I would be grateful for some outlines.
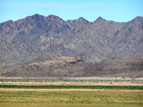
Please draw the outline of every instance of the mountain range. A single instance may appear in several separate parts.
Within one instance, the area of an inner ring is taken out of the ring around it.
[[[90,22],[82,17],[78,19],[74,20],[68,20],[66,21],[55,15],[44,16],[37,14],[22,19],[15,21],[10,20],[6,22],[0,23],[0,68],[2,69],[21,66],[35,62],[41,61],[48,58],[55,56],[67,56],[78,57],[82,59],[86,62],[99,62],[107,60],[117,59],[124,58],[143,58],[143,17],[137,17],[132,20],[128,22],[121,22],[109,21],[101,17],[97,18],[94,22]]]

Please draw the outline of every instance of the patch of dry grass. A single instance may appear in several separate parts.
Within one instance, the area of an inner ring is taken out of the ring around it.
[[[0,82],[0,85],[110,85],[114,86],[112,85],[117,86],[143,86],[143,83],[138,83],[124,82]]]
[[[129,91],[109,90],[98,90],[94,91],[86,90],[87,91],[80,89],[82,90],[61,90],[63,91],[56,89],[58,90],[48,91],[36,91],[36,89],[34,90],[20,90],[22,91],[14,90],[10,90],[12,91],[6,90],[0,90],[0,107],[43,107],[96,107],[94,106],[99,107],[142,107],[143,105],[143,92],[139,91]]]

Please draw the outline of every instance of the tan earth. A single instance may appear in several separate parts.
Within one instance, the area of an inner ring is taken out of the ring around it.
[[[105,85],[120,86],[143,86],[143,83],[138,83],[124,82],[0,82],[0,85]]]
[[[102,91],[106,92],[104,91],[109,92],[143,92],[143,90],[129,90],[115,89],[27,89],[21,88],[23,89],[16,88],[12,89],[14,88],[0,88],[1,93],[3,91],[15,92],[13,91],[29,91],[44,92],[71,92],[69,91],[73,92],[74,90],[74,92],[78,91],[83,92],[92,92],[98,91]]]

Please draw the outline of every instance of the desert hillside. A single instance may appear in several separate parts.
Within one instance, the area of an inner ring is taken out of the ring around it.
[[[57,57],[52,57],[39,62],[35,62],[25,65],[20,68],[15,68],[6,70],[0,73],[0,76],[3,77],[121,77],[138,78],[143,77],[143,59],[128,58],[124,59],[117,59],[99,62],[91,63],[86,62],[79,58],[74,57],[62,56],[55,56]]]
[[[57,16],[52,15],[44,16],[37,14],[15,21],[10,20],[6,22],[0,23],[0,68],[6,68],[16,66],[16,67],[31,63],[36,61],[40,61],[44,60],[53,56],[68,56],[79,57],[87,62],[96,62],[113,59],[120,58],[143,58],[143,17],[137,17],[132,20],[128,22],[119,22],[109,21],[101,17],[97,18],[95,21],[91,22],[81,17],[75,20],[68,20],[66,21]]]

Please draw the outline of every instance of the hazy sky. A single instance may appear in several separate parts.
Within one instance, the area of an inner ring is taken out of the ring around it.
[[[53,14],[58,16],[65,20],[70,19],[76,19],[80,17],[84,17],[86,19],[90,21],[93,21],[100,16],[108,20],[112,20],[120,22],[124,21],[125,22],[130,20],[136,17],[137,16],[143,16],[143,0],[0,0],[0,22],[2,22],[12,19],[10,20],[15,20],[23,18],[27,16],[30,16],[34,14],[40,14],[46,16]]]

